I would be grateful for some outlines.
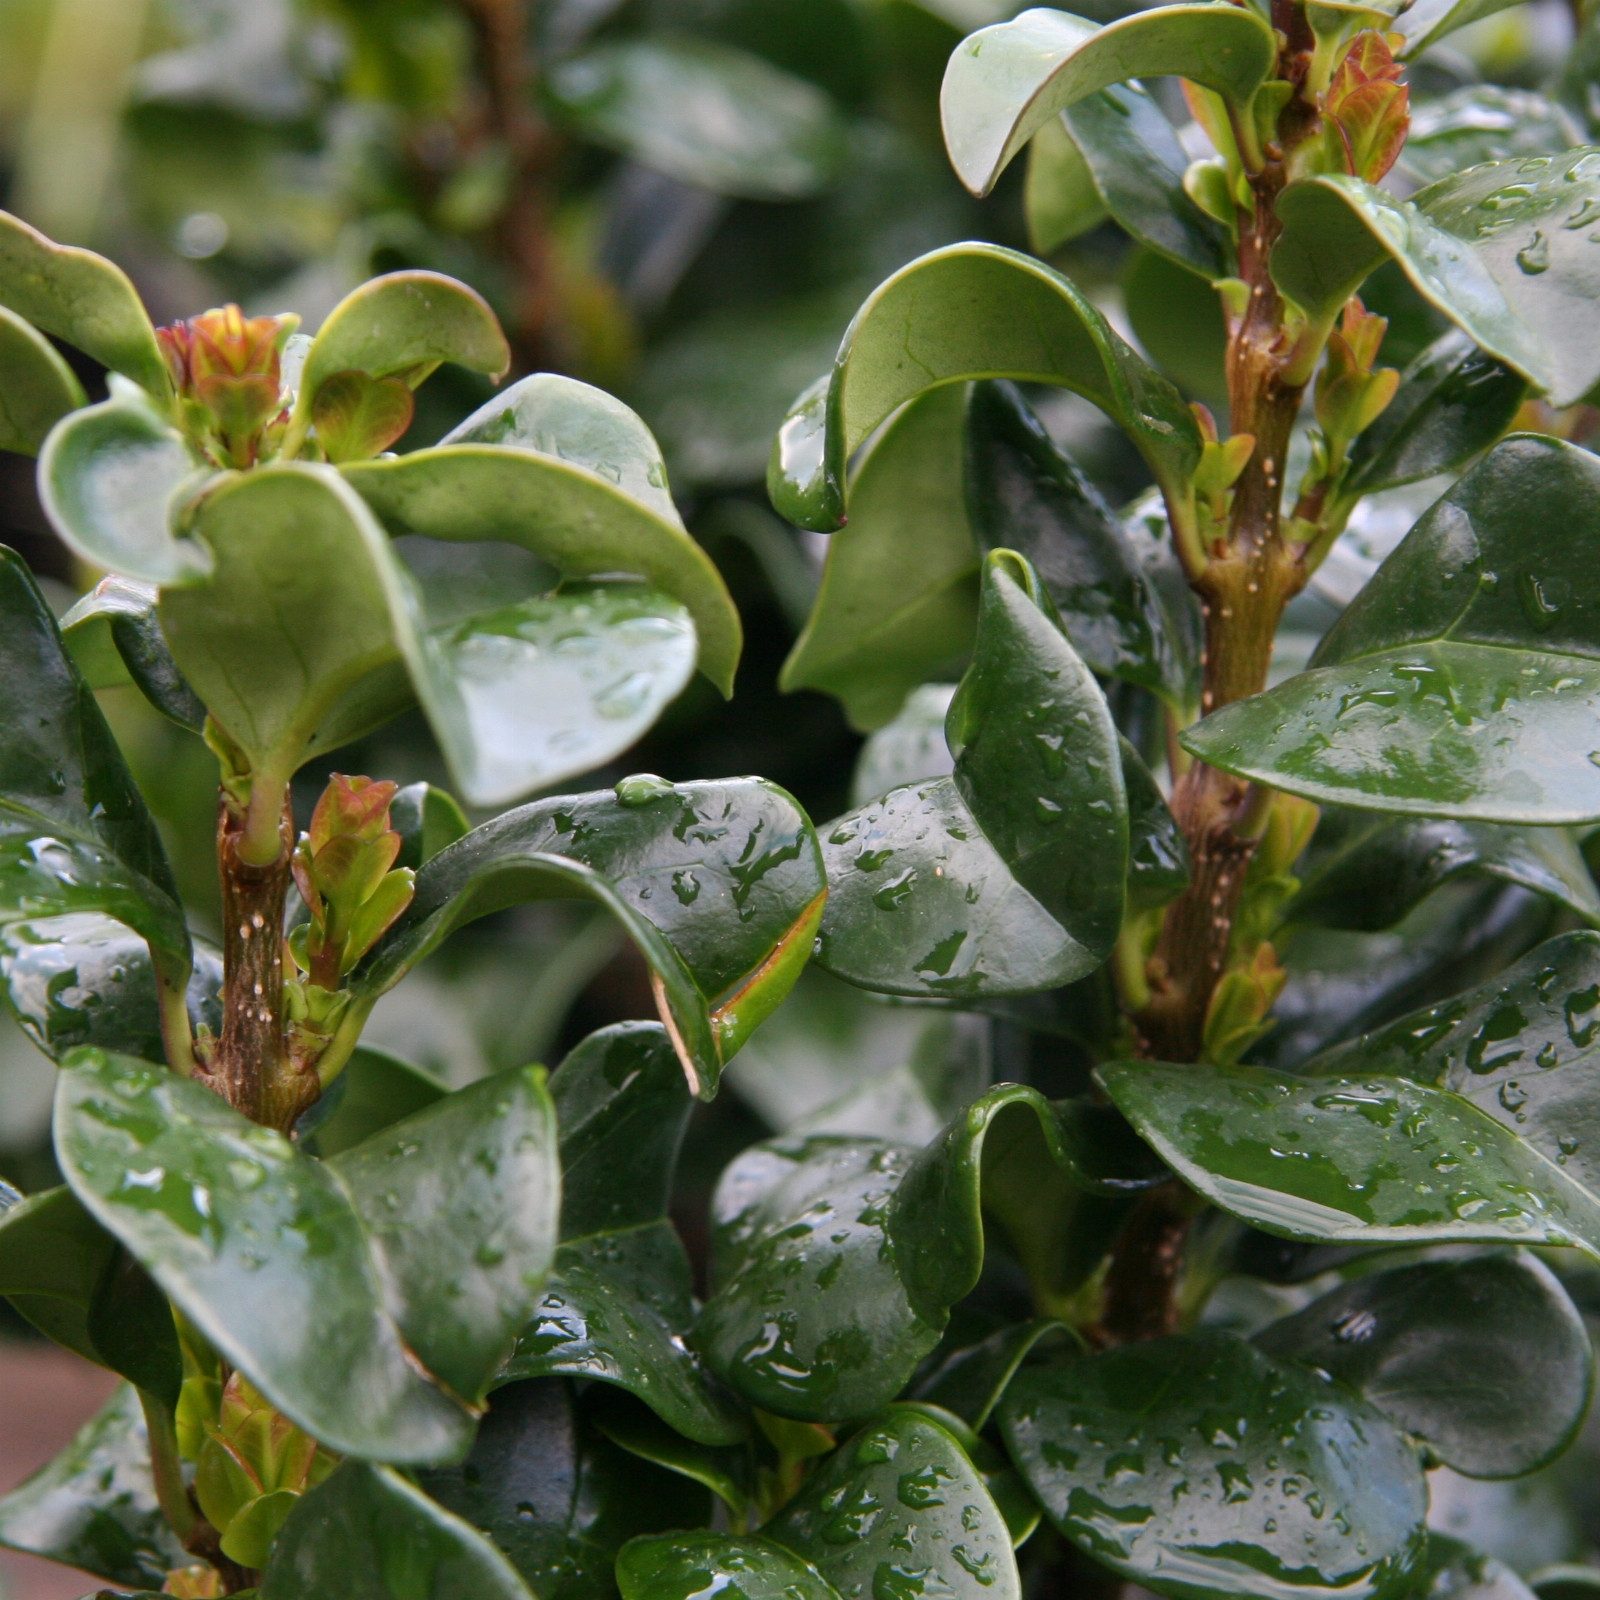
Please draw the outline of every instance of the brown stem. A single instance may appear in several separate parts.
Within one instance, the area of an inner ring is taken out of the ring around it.
[[[1100,1322],[1093,1332],[1098,1342],[1110,1345],[1164,1336],[1178,1331],[1178,1291],[1186,1238],[1197,1209],[1194,1197],[1175,1179],[1143,1195],[1119,1235],[1105,1283]]]

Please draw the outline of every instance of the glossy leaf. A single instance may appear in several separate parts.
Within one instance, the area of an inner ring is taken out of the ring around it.
[[[17,217],[0,211],[0,304],[44,332],[66,341],[105,366],[134,380],[155,397],[164,398],[170,393],[170,384],[152,324],[130,280],[114,263],[90,251],[53,242]]]
[[[82,1426],[62,1453],[0,1499],[0,1545],[85,1570],[110,1582],[144,1588],[163,1583],[168,1571],[189,1559],[159,1511],[151,1478],[145,1425],[137,1393],[123,1385],[103,1409]]]
[[[1127,804],[1116,732],[1103,696],[1067,639],[1030,566],[1004,550],[988,557],[974,660],[947,713],[946,736],[956,758],[953,778],[905,787],[836,822],[823,844],[831,890],[817,958],[824,968],[865,987],[910,995],[972,996],[1030,992],[1080,978],[1105,960],[1120,928],[1128,858]]]
[[[1102,1066],[1097,1074],[1118,1107],[1143,1137],[1184,1180],[1223,1209],[1274,1233],[1296,1238],[1418,1244],[1438,1240],[1576,1243],[1600,1253],[1600,1198],[1526,1140],[1459,1095],[1401,1078],[1372,1074],[1304,1079],[1254,1068],[1124,1062]]]
[[[55,1121],[57,1158],[84,1207],[138,1259],[211,1345],[282,1411],[333,1450],[407,1461],[436,1459],[459,1451],[471,1436],[470,1417],[415,1369],[387,1305],[384,1285],[355,1211],[341,1186],[322,1164],[295,1151],[281,1135],[250,1123],[209,1090],[161,1068],[86,1048],[62,1064]]]
[[[561,1128],[562,1242],[550,1283],[501,1376],[501,1381],[565,1374],[615,1383],[645,1401],[676,1431],[701,1442],[724,1445],[745,1437],[746,1425],[710,1381],[686,1341],[695,1314],[689,1260],[666,1214],[673,1172],[691,1106],[671,1041],[659,1024],[623,1023],[593,1034],[569,1054],[549,1086]]]
[[[967,414],[965,482],[970,525],[983,552],[1011,548],[1029,559],[1058,609],[1065,632],[1084,661],[1096,674],[1135,683],[1156,693],[1181,712],[1199,697],[1193,665],[1182,658],[1180,637],[1159,590],[1113,512],[1067,454],[1050,437],[1014,384],[982,383],[974,386]]]
[[[203,479],[203,471],[181,435],[148,396],[130,384],[114,389],[110,399],[69,416],[51,434],[41,452],[39,479],[41,501],[55,531],[74,553],[92,566],[151,584],[186,584],[209,576],[214,562],[205,546],[174,531],[175,514]]]
[[[1087,1220],[1079,1204],[1085,1195],[1134,1191],[1151,1178],[1135,1143],[1074,1101],[1053,1107],[1034,1091],[1008,1084],[979,1099],[923,1152],[882,1141],[829,1136],[785,1137],[752,1147],[727,1167],[713,1199],[714,1291],[700,1319],[696,1341],[711,1365],[735,1390],[766,1411],[810,1421],[866,1418],[900,1391],[918,1361],[935,1346],[952,1306],[976,1285],[985,1255],[981,1213],[985,1144],[991,1130],[1013,1156],[1042,1155],[1033,1172],[1060,1171],[1066,1181],[1046,1209],[1070,1227]],[[1097,1262],[1065,1260],[1029,1264],[1076,1267],[1079,1283]]]
[[[1428,511],[1324,638],[1307,673],[1213,715],[1181,736],[1184,745],[1211,763],[1311,798],[1382,810],[1510,823],[1566,823],[1600,818],[1600,763],[1587,758],[1600,684],[1600,614],[1593,568],[1581,558],[1586,528],[1600,524],[1600,466],[1588,452],[1543,437],[1516,436],[1501,443]]]
[[[581,133],[681,182],[718,193],[760,200],[798,200],[818,193],[838,175],[848,152],[847,130],[837,109],[820,89],[747,51],[691,34],[661,34],[608,42],[560,64],[550,77],[548,90]]]
[[[514,1384],[496,1391],[470,1454],[460,1465],[424,1472],[421,1483],[431,1498],[487,1535],[512,1563],[541,1600],[588,1600],[616,1593],[611,1570],[620,1548],[634,1536],[705,1521],[709,1498],[700,1487],[649,1465],[613,1445],[573,1401],[569,1385],[558,1379]]]
[[[1015,1600],[1022,1593],[1008,1528],[973,1465],[948,1431],[912,1407],[892,1407],[827,1459],[783,1512],[763,1530],[763,1536],[808,1560],[843,1600],[981,1591],[1000,1600]]]
[[[1125,313],[1139,347],[1158,368],[1183,389],[1220,413],[1226,407],[1226,324],[1218,291],[1205,278],[1148,248],[1134,252],[1123,274],[1122,293]]]
[[[449,1095],[329,1161],[329,1165],[349,1193],[380,1263],[392,1314],[406,1344],[449,1391],[476,1405],[533,1308],[554,1256],[560,1199],[554,1111],[540,1069],[529,1067],[496,1074]]]
[[[1351,450],[1348,471],[1340,486],[1341,497],[1370,493],[1458,469],[1497,440],[1512,421],[1527,389],[1520,374],[1475,347],[1461,332],[1452,330],[1428,347],[1403,372],[1399,388],[1386,409],[1357,438]]]
[[[1416,183],[1423,186],[1486,161],[1505,161],[1542,155],[1556,155],[1582,142],[1581,131],[1561,105],[1529,90],[1474,83],[1414,108],[1399,166]],[[1427,10],[1422,4],[1412,10]]]
[[[35,456],[48,433],[61,417],[87,403],[80,383],[53,346],[26,321],[0,303],[0,449]]]
[[[0,921],[27,920],[68,912],[101,911],[133,929],[150,944],[160,970],[174,986],[184,982],[190,959],[189,940],[174,881],[156,829],[94,698],[67,656],[49,610],[20,557],[0,547],[0,679],[9,693],[0,721]]]
[[[1548,1267],[1518,1251],[1415,1264],[1357,1278],[1258,1333],[1255,1344],[1278,1360],[1298,1362],[1356,1390],[1451,1467],[1474,1477],[1519,1477],[1550,1462],[1571,1444],[1588,1408],[1594,1379],[1595,1357],[1583,1318]]]
[[[530,550],[567,580],[633,574],[688,608],[698,634],[700,668],[727,695],[742,644],[738,617],[715,566],[685,530],[672,502],[659,449],[639,419],[618,401],[574,380],[543,375],[523,380],[462,423],[437,447],[398,458],[351,464],[343,473],[392,532],[455,541],[501,540]]]
[[[927,683],[913,690],[896,716],[868,736],[857,759],[851,782],[851,804],[858,807],[891,790],[924,779],[950,776],[955,766],[944,737],[944,720],[956,685],[952,683]]]
[[[332,1158],[363,1143],[398,1122],[437,1103],[449,1093],[447,1086],[420,1068],[374,1046],[360,1045],[334,1081],[297,1125],[296,1136],[303,1141],[312,1135],[314,1142],[305,1146],[321,1158]]]
[[[951,56],[940,97],[946,144],[957,173],[973,194],[987,194],[1003,169],[1052,115],[1108,86],[1151,76],[1179,75],[1217,91],[1242,108],[1273,65],[1275,50],[1270,30],[1253,12],[1213,5],[1182,4],[1156,7],[1102,27],[1066,12],[1037,9],[971,35]]]
[[[108,688],[132,683],[158,711],[180,725],[197,731],[204,725],[205,709],[177,667],[163,633],[157,612],[158,591],[151,583],[108,576],[61,618],[63,641],[91,688]]]
[[[866,732],[882,726],[898,713],[907,695],[927,680],[958,676],[970,650],[976,621],[978,553],[963,498],[962,440],[967,409],[967,386],[955,383],[914,398],[868,447],[851,481],[849,524],[831,537],[820,588],[810,616],[783,667],[779,686],[786,691],[812,687],[838,696],[852,725]]]
[[[1179,506],[1188,504],[1188,479],[1199,457],[1200,441],[1195,421],[1175,389],[1129,348],[1076,286],[1038,261],[997,246],[973,243],[948,246],[913,261],[880,285],[862,306],[840,346],[831,378],[803,394],[776,437],[768,477],[769,492],[779,513],[801,526],[831,532],[845,518],[845,463],[892,411],[930,388],[968,378],[1003,377],[1065,387],[1088,398],[1123,428],[1145,459],[1156,480]]]
[[[417,870],[441,850],[467,833],[469,825],[460,805],[448,791],[426,782],[419,782],[399,789],[390,805],[391,828],[400,834],[402,842],[396,865]]]
[[[1323,813],[1311,846],[1296,871],[1303,887],[1285,912],[1286,919],[1373,932],[1392,926],[1438,886],[1459,878],[1479,876],[1524,886],[1557,901],[1591,924],[1600,921],[1600,897],[1571,830],[1552,828],[1515,828],[1442,819],[1414,819],[1329,809]]]
[[[319,1487],[302,1496],[279,1535],[261,1582],[260,1600],[452,1600],[469,1594],[476,1600],[530,1600],[530,1592],[502,1553],[467,1523],[440,1507],[393,1469],[362,1462],[347,1462]]]
[[[1154,1592],[1181,1597],[1255,1596],[1263,1600],[1337,1592],[1382,1598],[1404,1596],[1422,1552],[1427,1492],[1416,1450],[1375,1407],[1305,1370],[1278,1364],[1241,1340],[1216,1333],[1150,1340],[1091,1356],[1074,1355],[1018,1373],[1000,1405],[1001,1424],[1010,1453],[1056,1528],[1093,1559]]]
[[[951,1411],[976,1432],[983,1431],[1012,1378],[1027,1360],[1047,1354],[1073,1336],[1063,1324],[1045,1317],[1004,1326],[978,1344],[955,1351],[918,1385],[914,1397]]]
[[[1045,256],[1103,222],[1108,214],[1089,165],[1061,117],[1044,122],[1029,145],[1024,200],[1030,247],[1036,255]]]
[[[1285,230],[1272,255],[1272,273],[1280,288],[1313,317],[1331,317],[1371,271],[1392,256],[1418,292],[1488,352],[1524,375],[1559,406],[1581,399],[1600,379],[1600,344],[1576,334],[1600,280],[1584,221],[1600,193],[1600,153],[1579,149],[1555,157],[1534,156],[1507,166],[1492,162],[1441,179],[1409,201],[1400,201],[1358,178],[1336,174],[1291,185],[1277,205]]]
[[[1418,4],[1397,16],[1396,24],[1406,40],[1404,56],[1414,57],[1457,30],[1505,9],[1516,0],[1419,0]]]
[[[1529,1600],[1534,1591],[1507,1565],[1475,1548],[1435,1531],[1430,1531],[1421,1575],[1415,1591],[1420,1600]]]
[[[772,1541],[755,1535],[731,1535],[706,1532],[675,1534],[632,1540],[618,1556],[617,1577],[623,1600],[689,1600],[706,1593],[726,1594],[739,1600],[837,1600],[837,1593],[808,1562]]]
[[[624,780],[615,790],[537,803],[506,813],[442,851],[418,875],[413,903],[354,975],[359,1004],[368,1006],[459,926],[508,905],[539,898],[593,898],[615,915],[650,963],[681,1059],[698,1093],[714,1094],[722,1065],[790,989],[809,952],[825,888],[820,855],[806,817],[783,791],[756,779],[672,786],[646,776]]]

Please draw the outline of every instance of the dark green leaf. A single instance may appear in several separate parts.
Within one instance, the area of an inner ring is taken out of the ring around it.
[[[400,834],[402,842],[396,865],[417,870],[441,850],[467,833],[469,824],[459,804],[449,792],[435,785],[419,782],[399,789],[390,805],[391,827]]]
[[[524,1067],[497,1074],[455,1092],[332,1159],[329,1164],[350,1195],[383,1268],[390,1310],[407,1346],[451,1393],[477,1405],[535,1305],[555,1253],[560,1200],[555,1115],[540,1068]]]
[[[981,550],[1015,549],[1033,565],[1059,611],[1065,631],[1086,664],[1098,674],[1135,683],[1158,694],[1182,713],[1198,700],[1197,664],[1183,658],[1180,639],[1158,590],[1113,512],[1068,456],[1050,438],[1017,388],[1008,382],[975,384],[967,414],[965,483],[970,524]]]
[[[1506,1252],[1455,1260],[1425,1262],[1360,1277],[1263,1330],[1253,1341],[1275,1359],[1307,1365],[1356,1390],[1452,1468],[1475,1477],[1519,1477],[1550,1462],[1573,1442],[1589,1405],[1596,1361],[1584,1319],[1550,1269],[1523,1252]]]
[[[43,331],[79,348],[104,365],[138,382],[151,394],[164,399],[170,392],[170,384],[152,324],[130,280],[114,263],[86,249],[56,244],[18,218],[0,211],[0,304]]]
[[[1226,364],[1227,330],[1219,295],[1206,279],[1147,248],[1134,252],[1122,276],[1124,310],[1139,346],[1157,367],[1185,390],[1220,412],[1227,405]]]
[[[1271,31],[1253,11],[1208,4],[1180,4],[1155,7],[1103,27],[1064,12],[1040,9],[973,34],[953,53],[942,84],[941,105],[946,143],[958,174],[974,194],[987,193],[1007,164],[1052,115],[1106,87],[1142,77],[1180,75],[1226,95],[1237,107],[1246,105],[1276,58]]]
[[[549,91],[581,133],[681,182],[720,193],[761,200],[802,200],[827,187],[843,166],[848,149],[846,123],[823,91],[742,49],[687,34],[662,34],[607,43],[559,64],[549,77]]]
[[[1001,1424],[1010,1452],[1057,1529],[1094,1559],[1148,1589],[1189,1600],[1245,1596],[1268,1600],[1341,1592],[1383,1599],[1405,1595],[1422,1552],[1427,1491],[1416,1450],[1375,1407],[1307,1371],[1276,1363],[1243,1341],[1225,1335],[1207,1334],[1151,1340],[1092,1356],[1074,1355],[1018,1373],[1001,1404]]]
[[[1419,480],[1441,472],[1456,470],[1499,438],[1514,417],[1526,391],[1526,382],[1520,374],[1475,347],[1460,331],[1452,330],[1422,352],[1404,371],[1397,394],[1375,422],[1360,434],[1351,450],[1348,473],[1340,485],[1341,497],[1365,494]]]
[[[1029,144],[1024,199],[1030,246],[1036,255],[1045,256],[1104,221],[1108,214],[1087,161],[1061,117],[1046,121]]]
[[[1526,89],[1510,89],[1492,84],[1470,84],[1413,109],[1407,139],[1398,166],[1415,183],[1423,186],[1484,162],[1559,154],[1582,142],[1581,132],[1567,112],[1558,104]]]
[[[1541,1600],[1590,1600],[1600,1589],[1600,1567],[1562,1563],[1544,1567],[1531,1573],[1529,1583],[1525,1585],[1498,1562],[1480,1557],[1488,1563],[1496,1580],[1514,1582],[1518,1587],[1506,1595],[1506,1600],[1525,1600],[1522,1589],[1529,1589]]]
[[[52,432],[42,451],[38,479],[42,504],[57,534],[83,561],[124,577],[156,584],[180,584],[203,580],[214,569],[210,551],[194,540],[174,533],[174,516],[188,496],[204,481],[205,474],[179,432],[149,396],[130,383],[115,390],[110,399],[73,414]]]
[[[150,1469],[144,1418],[136,1391],[124,1385],[98,1414],[83,1426],[63,1452],[0,1500],[0,1544],[84,1570],[118,1585],[162,1585],[167,1572],[189,1560],[158,1509]]]
[[[1519,435],[1500,443],[1429,510],[1325,637],[1308,671],[1259,696],[1226,707],[1183,734],[1184,745],[1212,764],[1315,799],[1381,810],[1509,823],[1566,823],[1600,818],[1600,759],[1590,759],[1600,678],[1600,580],[1583,553],[1591,529],[1600,528],[1600,463],[1588,452],[1549,438]]]
[[[587,1415],[604,1436],[630,1453],[711,1490],[724,1503],[735,1526],[748,1526],[759,1473],[757,1452],[749,1439],[738,1445],[708,1445],[686,1437],[663,1421],[656,1413],[619,1388],[600,1387],[587,1392]],[[769,1430],[777,1420],[763,1415],[762,1427]],[[825,1452],[819,1430],[811,1434]],[[808,1424],[786,1424],[804,1431]]]
[[[638,776],[611,790],[541,802],[506,813],[445,849],[419,872],[413,903],[355,975],[358,1004],[369,1006],[456,928],[494,910],[532,898],[596,898],[616,915],[649,961],[680,1039],[674,1039],[701,1092],[714,1093],[722,1064],[789,990],[810,949],[824,883],[819,850],[803,813],[783,791],[756,779],[675,786]]]
[[[918,1385],[914,1396],[953,1412],[977,1433],[983,1430],[1013,1377],[1027,1359],[1046,1355],[1074,1337],[1063,1324],[1045,1317],[1006,1326],[977,1344],[955,1351]]]
[[[61,621],[63,640],[91,688],[106,688],[132,683],[158,711],[180,725],[197,731],[204,725],[205,709],[177,667],[163,633],[157,612],[158,592],[154,585],[137,580],[108,576],[69,610]]]
[[[0,1290],[23,1316],[54,1341],[97,1364],[104,1362],[88,1330],[90,1309],[98,1289],[112,1269],[118,1252],[116,1241],[97,1224],[66,1187],[61,1187],[15,1201],[0,1211]]]
[[[974,1466],[947,1430],[913,1408],[892,1407],[826,1460],[794,1501],[762,1532],[809,1562],[844,1600],[911,1600],[917,1596],[982,1592],[1000,1600],[1017,1600],[1021,1592],[1010,1532]]]
[[[277,1538],[261,1584],[261,1600],[464,1600],[531,1600],[530,1592],[504,1556],[472,1526],[440,1507],[391,1468],[349,1461],[320,1486],[302,1497]]]
[[[1537,1591],[1540,1600],[1577,1600],[1573,1595],[1559,1596],[1542,1590],[1535,1591],[1504,1563],[1472,1547],[1438,1532],[1430,1531],[1422,1571],[1416,1580],[1413,1592],[1418,1600],[1528,1600]]]
[[[1371,1243],[1449,1240],[1574,1243],[1600,1253],[1600,1198],[1530,1142],[1457,1094],[1392,1076],[1293,1078],[1253,1067],[1124,1062],[1102,1066],[1096,1075],[1135,1128],[1190,1185],[1225,1210],[1272,1232],[1294,1237]]]
[[[623,1600],[691,1600],[708,1593],[725,1594],[738,1600],[838,1600],[837,1593],[812,1566],[781,1546],[756,1535],[737,1536],[705,1532],[676,1534],[634,1540],[618,1555],[617,1576]]]
[[[1130,905],[1136,909],[1147,909],[1166,904],[1187,888],[1191,877],[1191,863],[1187,844],[1154,776],[1130,742],[1119,737],[1121,764],[1128,802],[1130,838],[1127,894]]]
[[[420,1068],[374,1046],[361,1045],[323,1096],[299,1122],[296,1132],[298,1137],[314,1134],[313,1154],[329,1159],[355,1147],[398,1122],[433,1105],[449,1093],[448,1087]]]
[[[850,483],[849,524],[831,537],[820,589],[810,617],[784,665],[779,684],[786,691],[814,687],[839,697],[853,726],[865,731],[882,726],[898,712],[908,693],[927,680],[958,675],[970,651],[975,623],[979,556],[963,500],[961,443],[967,407],[966,385],[954,384],[934,389],[912,401],[869,446]]]
[[[830,380],[802,395],[774,442],[767,483],[776,509],[801,526],[831,531],[845,518],[845,466],[854,452],[896,408],[930,388],[968,378],[1004,377],[1065,387],[1086,396],[1124,429],[1175,506],[1190,505],[1189,479],[1200,453],[1196,422],[1176,390],[1127,346],[1075,284],[1030,257],[989,244],[965,243],[934,251],[896,272],[866,300],[844,338]]]
[[[957,691],[946,718],[946,736],[956,760],[953,778],[902,788],[834,824],[824,844],[830,887],[817,960],[836,975],[884,992],[937,996],[1023,993],[1071,981],[1098,967],[1114,945],[1122,916],[1128,856],[1127,803],[1116,731],[1103,695],[1062,632],[1049,599],[1026,561],[1002,550],[987,559],[973,666]]]
[[[86,1209],[139,1260],[210,1344],[284,1412],[333,1450],[407,1461],[437,1459],[459,1451],[471,1435],[469,1415],[417,1371],[386,1306],[384,1285],[355,1211],[333,1174],[271,1130],[250,1123],[214,1093],[163,1068],[85,1048],[63,1062],[56,1107],[56,1150],[62,1168]]]
[[[80,383],[52,345],[27,322],[0,303],[0,449],[35,456],[48,433],[61,417],[87,403]]]
[[[432,1470],[421,1476],[426,1491],[444,1507],[486,1533],[515,1566],[541,1600],[593,1600],[616,1594],[611,1568],[619,1549],[633,1536],[705,1521],[708,1497],[699,1487],[644,1463],[613,1445],[573,1403],[567,1383],[550,1380],[511,1385],[496,1391],[471,1453],[460,1466]],[[479,1600],[479,1590],[440,1592],[437,1600]]]

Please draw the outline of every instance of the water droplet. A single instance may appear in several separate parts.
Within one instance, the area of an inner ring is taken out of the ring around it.
[[[1362,1342],[1372,1337],[1377,1328],[1377,1319],[1370,1310],[1359,1310],[1346,1313],[1335,1321],[1331,1330],[1336,1340],[1347,1343]]]
[[[1536,230],[1530,243],[1517,252],[1515,259],[1520,270],[1527,275],[1538,275],[1547,270],[1550,264],[1548,243],[1542,231]]]
[[[692,870],[684,869],[673,873],[673,889],[680,902],[685,905],[693,903],[699,895],[700,886]]]
[[[1517,1080],[1508,1080],[1500,1085],[1498,1092],[1498,1100],[1506,1110],[1516,1112],[1528,1102],[1530,1092]]]
[[[615,785],[615,794],[620,804],[630,807],[639,807],[674,793],[673,785],[656,775],[645,773],[626,777]]]

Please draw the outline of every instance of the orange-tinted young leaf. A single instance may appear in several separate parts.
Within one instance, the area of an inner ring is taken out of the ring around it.
[[[1334,152],[1347,172],[1375,183],[1392,167],[1404,145],[1409,128],[1409,91],[1401,80],[1403,68],[1395,60],[1386,36],[1370,28],[1354,36],[1335,70],[1323,101]]]
[[[416,407],[412,389],[399,377],[376,378],[353,370],[336,373],[319,385],[312,403],[312,418],[316,436],[329,460],[338,463],[369,459],[389,448],[409,428]]]

